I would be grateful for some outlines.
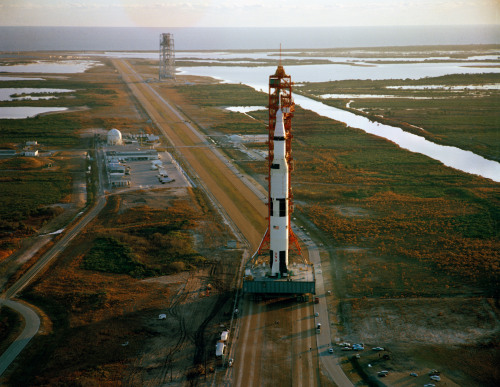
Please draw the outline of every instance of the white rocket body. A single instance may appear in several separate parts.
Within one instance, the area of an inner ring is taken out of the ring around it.
[[[289,169],[286,158],[286,150],[285,131],[283,117],[283,112],[280,106],[276,114],[276,120],[273,143],[274,143],[274,155],[271,166],[270,177],[270,256],[271,276],[287,275],[288,259],[289,232],[288,228],[289,224]]]

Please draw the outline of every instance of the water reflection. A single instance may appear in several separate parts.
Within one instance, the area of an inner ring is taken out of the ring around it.
[[[33,100],[55,98],[51,95],[43,96],[33,96],[30,94],[42,94],[65,93],[72,92],[75,90],[65,89],[39,88],[0,88],[0,101],[9,101],[26,99]]]
[[[423,154],[439,161],[445,165],[465,172],[482,176],[500,183],[500,163],[486,159],[471,152],[454,147],[435,144],[422,137],[406,132],[399,128],[373,122],[366,118],[346,111],[328,106],[322,103],[299,95],[295,95],[295,102],[302,107],[329,118],[346,123],[347,125],[390,140],[407,150]],[[286,70],[288,74],[292,74],[294,82],[322,82],[330,80],[355,79],[415,79],[461,73],[500,73],[500,68],[487,68],[473,67],[473,62],[467,63],[467,67],[462,63],[412,63],[382,64],[371,67],[358,67],[334,64],[324,65],[287,66]],[[252,87],[257,90],[267,92],[268,88],[267,81],[270,74],[274,74],[275,66],[249,67],[198,66],[200,67],[188,67],[180,69],[183,74],[206,76],[220,79],[228,83],[242,83]]]
[[[299,95],[295,95],[295,102],[303,108],[314,111],[322,116],[346,123],[347,125],[387,139],[410,151],[423,154],[441,162],[445,165],[465,172],[478,175],[500,182],[500,163],[486,159],[469,151],[466,151],[455,147],[438,145],[429,141],[422,137],[406,132],[399,128],[374,122],[365,117],[361,116],[336,108],[328,106],[320,102]]]
[[[64,111],[69,108],[63,107],[0,107],[0,119],[20,119],[33,117],[43,113]]]
[[[73,73],[79,73],[84,72],[90,68],[97,65],[101,65],[101,63],[96,61],[60,61],[54,62],[39,61],[27,64],[11,65],[0,65],[0,72],[11,73],[66,73],[64,74]]]

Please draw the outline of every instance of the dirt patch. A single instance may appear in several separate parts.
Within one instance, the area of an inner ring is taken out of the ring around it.
[[[162,190],[130,192],[122,196],[114,195],[109,198],[109,203],[98,218],[76,239],[50,271],[25,293],[25,297],[48,313],[53,325],[52,334],[35,338],[32,347],[22,355],[20,364],[30,364],[30,367],[20,367],[10,376],[9,384],[22,385],[35,377],[41,385],[67,384],[77,379],[92,384],[109,383],[131,385],[156,386],[172,381],[178,385],[202,376],[217,366],[213,348],[223,326],[228,326],[232,308],[231,299],[236,267],[229,264],[241,255],[240,251],[226,249],[226,240],[235,238],[220,224],[218,216],[211,211],[201,197],[187,189]],[[137,279],[127,275],[104,273],[82,269],[81,264],[83,258],[90,248],[95,232],[101,233],[113,227],[133,227],[148,219],[148,227],[156,224],[156,217],[166,208],[177,205],[181,201],[188,204],[202,224],[193,230],[200,245],[205,245],[204,254],[210,263],[202,266],[198,269],[167,276]]]
[[[454,298],[448,299],[438,298],[436,299],[402,299],[380,300],[364,300],[353,305],[350,318],[355,332],[360,332],[352,340],[375,344],[383,342],[398,343],[429,343],[449,345],[467,344],[481,342],[488,339],[500,329],[500,323],[490,305],[481,299]],[[369,310],[369,315],[365,312]]]
[[[372,214],[368,211],[362,208],[349,206],[335,205],[337,206],[333,206],[338,212],[340,215],[348,217],[367,217],[371,215]]]
[[[452,386],[457,385],[479,386],[494,385],[493,380],[498,380],[498,372],[494,370],[495,359],[498,355],[498,344],[495,338],[500,330],[500,322],[493,304],[480,298],[461,298],[392,299],[388,300],[374,299],[353,300],[344,302],[342,306],[343,317],[350,322],[344,325],[342,341],[365,343],[365,350],[360,355],[360,364],[369,375],[376,377],[378,371],[389,370],[391,374],[383,379],[384,384],[392,386],[415,385],[419,382],[430,383],[428,372],[434,368],[440,369],[442,381]],[[416,378],[408,376],[412,371],[422,376]],[[383,351],[373,351],[372,347],[383,347]],[[442,356],[434,355],[441,352]]]

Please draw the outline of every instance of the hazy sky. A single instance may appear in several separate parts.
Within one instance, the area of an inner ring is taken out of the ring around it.
[[[0,0],[0,26],[98,26],[203,27],[221,27],[344,26],[407,25],[453,25],[476,24],[500,24],[500,0]]]

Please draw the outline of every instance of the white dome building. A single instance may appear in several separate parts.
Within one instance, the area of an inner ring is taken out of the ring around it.
[[[110,130],[107,135],[107,144],[110,145],[122,145],[122,135],[120,131],[114,128]]]

